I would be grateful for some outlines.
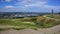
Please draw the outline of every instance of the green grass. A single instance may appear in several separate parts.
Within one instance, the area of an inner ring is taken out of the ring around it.
[[[17,26],[21,26],[18,28],[13,28],[11,29],[19,30],[23,29],[28,28],[36,27],[36,24],[34,22],[26,21],[21,21],[19,18],[18,20],[12,19],[0,19],[0,25],[4,25],[8,26],[6,25]],[[3,30],[5,29],[0,29]]]

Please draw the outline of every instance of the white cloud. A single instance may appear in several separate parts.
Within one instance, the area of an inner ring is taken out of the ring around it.
[[[4,0],[7,2],[11,2],[13,0]]]
[[[13,6],[5,6],[5,8],[16,8]]]
[[[19,3],[27,3],[32,1],[30,0],[23,0],[23,1]]]
[[[32,4],[24,5],[25,7],[29,7],[33,6],[38,7],[45,5],[46,2],[39,2]]]
[[[44,8],[53,9],[60,9],[60,6],[54,6],[48,5],[44,5]]]
[[[30,7],[39,7],[39,8],[46,4],[47,2],[47,0],[24,0],[20,2],[17,2],[16,6],[17,5],[23,6],[22,7],[22,9],[26,9],[25,10],[29,8]]]
[[[16,5],[24,5],[31,4],[39,2],[46,2],[48,0],[24,0],[17,2]]]
[[[60,6],[58,6],[46,5],[47,1],[43,1],[41,2],[42,1],[39,2],[30,4],[24,5],[25,8],[34,7],[44,8],[49,9],[55,9],[59,10],[60,8]]]

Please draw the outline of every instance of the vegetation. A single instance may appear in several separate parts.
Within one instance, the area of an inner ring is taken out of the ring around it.
[[[9,28],[0,28],[0,31],[11,29]]]
[[[36,26],[36,25],[33,21],[29,21],[30,17],[27,22],[27,19],[22,20],[24,19],[0,19],[0,25],[7,25],[5,26],[9,25],[14,26],[19,26],[19,28],[11,28],[17,30],[21,30],[27,28],[37,27]],[[0,29],[3,30],[5,29]]]
[[[58,20],[48,18],[44,17],[38,17],[37,19],[37,23],[44,28],[46,28],[54,26],[60,24],[60,21]]]
[[[47,17],[48,17],[56,19],[60,19],[60,15],[53,15],[53,17],[51,15],[47,15]]]
[[[11,29],[20,30],[27,28],[31,28],[35,30],[37,30],[39,28],[47,28],[60,24],[60,20],[57,20],[48,18],[41,16],[38,17],[26,18],[14,19],[0,19],[0,25],[7,25],[5,26],[9,25],[14,26],[19,26],[19,28],[14,28],[14,27]],[[4,28],[1,29],[0,27],[0,30],[4,30]],[[46,16],[49,17],[51,16]],[[8,27],[7,29],[9,29]]]

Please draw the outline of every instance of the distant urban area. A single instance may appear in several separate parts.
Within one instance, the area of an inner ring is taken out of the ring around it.
[[[0,12],[0,18],[19,18],[30,17],[35,17],[40,16],[46,14],[53,14],[51,13],[42,13],[30,12]],[[53,13],[56,14],[60,14],[60,13]]]

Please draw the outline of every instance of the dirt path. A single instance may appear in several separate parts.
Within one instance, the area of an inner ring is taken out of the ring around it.
[[[30,29],[30,28],[22,30],[17,30],[9,29],[11,30],[0,31],[0,34],[60,34],[60,25],[58,25],[51,28],[43,29],[38,29],[37,31],[35,30]]]

